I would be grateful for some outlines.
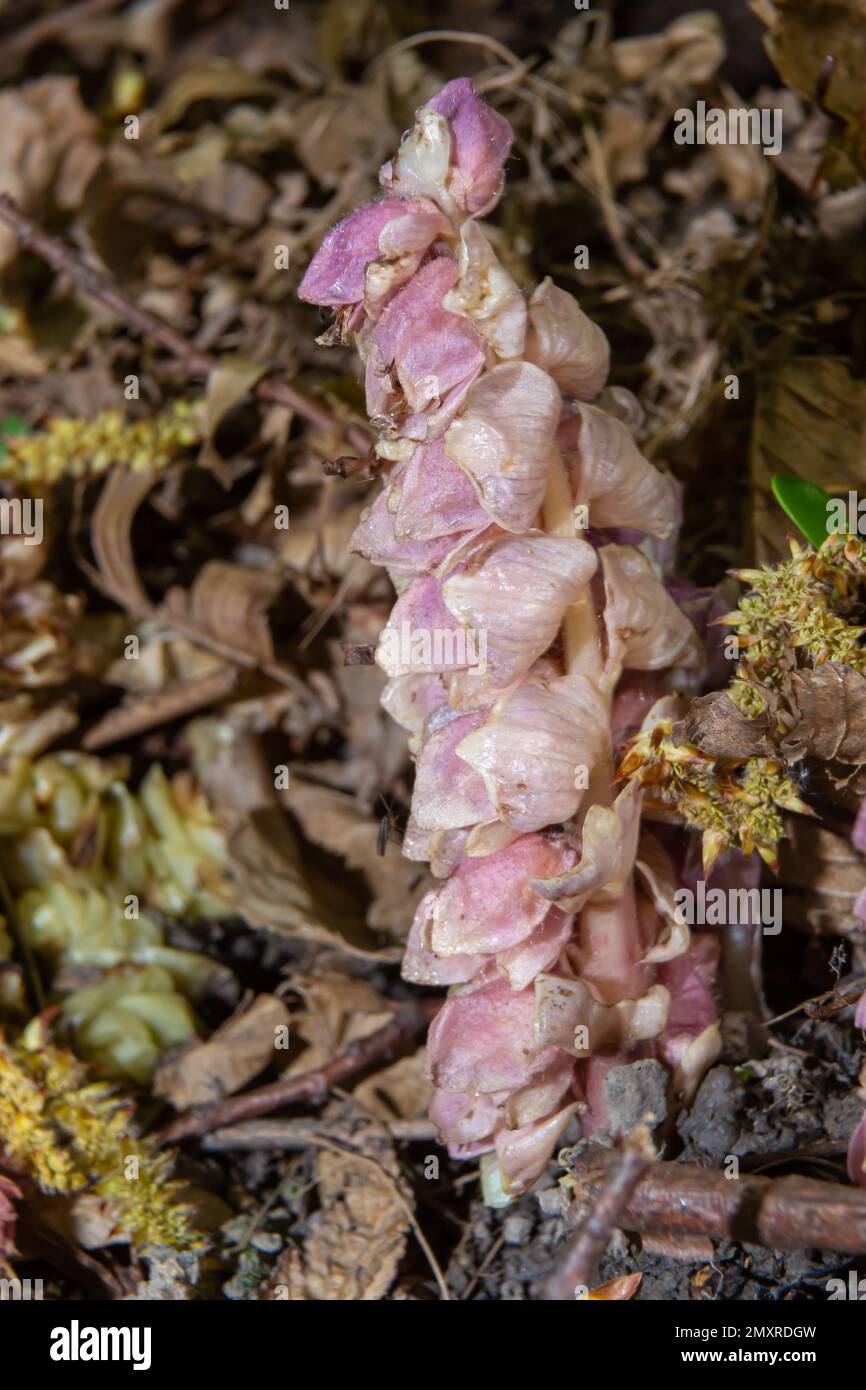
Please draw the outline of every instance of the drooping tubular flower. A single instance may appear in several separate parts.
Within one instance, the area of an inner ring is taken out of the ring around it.
[[[399,595],[375,656],[389,678],[382,703],[409,734],[417,775],[403,852],[429,864],[441,883],[423,898],[409,934],[403,973],[412,982],[450,987],[429,1033],[427,1062],[436,1090],[431,1113],[453,1155],[482,1157],[488,1200],[505,1201],[542,1172],[570,1118],[579,1113],[586,1132],[611,1129],[604,1080],[613,1067],[654,1057],[668,1069],[673,1092],[686,1092],[719,1046],[713,988],[717,951],[709,937],[691,937],[672,907],[676,873],[660,840],[641,832],[641,788],[614,781],[615,753],[666,689],[666,673],[702,664],[695,628],[668,592],[657,558],[678,527],[678,496],[674,483],[642,457],[625,422],[638,406],[622,389],[604,390],[609,364],[608,342],[571,295],[546,280],[526,296],[501,264],[479,220],[498,202],[512,137],[509,125],[462,79],[450,83],[418,113],[397,154],[379,173],[386,196],[353,213],[329,233],[299,286],[301,298],[333,309],[336,322],[321,341],[355,344],[364,364],[368,411],[385,477],[353,538],[353,548],[387,570]]]

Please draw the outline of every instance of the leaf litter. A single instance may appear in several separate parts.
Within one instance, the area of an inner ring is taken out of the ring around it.
[[[773,473],[791,473],[843,497],[863,472],[864,70],[855,5],[755,1],[746,62],[733,17],[662,14],[653,33],[637,32],[633,12],[543,20],[497,16],[481,0],[459,10],[464,36],[425,42],[424,30],[457,21],[457,9],[342,0],[278,11],[161,2],[114,7],[34,43],[3,13],[1,193],[190,346],[180,355],[88,290],[86,277],[58,274],[0,223],[0,475],[4,498],[43,501],[43,545],[0,537],[0,1009],[5,1091],[30,1097],[0,1136],[0,1259],[10,1272],[41,1268],[58,1291],[169,1298],[403,1299],[536,1297],[575,1211],[562,1164],[503,1213],[480,1205],[466,1176],[420,1128],[430,1094],[416,1031],[344,1081],[332,1099],[292,1105],[280,1123],[309,1125],[307,1140],[208,1153],[206,1165],[153,1138],[171,1117],[325,1067],[380,1034],[407,998],[395,965],[428,873],[398,852],[412,784],[404,737],[382,713],[379,668],[344,664],[344,644],[375,643],[393,598],[382,574],[347,550],[370,486],[323,467],[362,453],[363,403],[351,351],[316,346],[321,326],[294,290],[326,229],[374,193],[376,172],[421,103],[449,77],[467,74],[518,132],[499,252],[519,285],[550,276],[574,289],[614,346],[618,383],[637,395],[639,447],[684,484],[680,570],[696,585],[717,586],[730,566],[779,562],[791,530],[770,497]],[[827,666],[793,672],[783,694],[821,811],[819,827],[792,816],[778,878],[798,944],[766,943],[763,987],[779,1012],[864,971],[863,854],[850,829],[859,801],[863,712],[855,672]],[[738,1056],[734,1029],[669,1155],[718,1162],[718,1096],[725,1093],[733,1150],[827,1177],[856,1122],[857,1036],[844,1019],[784,1021],[757,1056]],[[809,1259],[722,1245],[679,1260],[657,1243],[615,1232],[591,1299],[817,1296]],[[744,99],[785,111],[785,150],[775,161],[750,146],[680,147],[668,138],[675,110],[700,98],[725,106]],[[108,1112],[130,1140],[154,1195],[149,1218],[116,1210],[118,1188],[92,1136]],[[744,715],[722,705],[714,736],[740,737]],[[836,61],[829,74],[813,40],[818,8]],[[46,1225],[71,1254],[60,1269],[44,1259]],[[55,1098],[61,1071],[76,1083],[65,1112]],[[790,1057],[813,1058],[802,1077]]]

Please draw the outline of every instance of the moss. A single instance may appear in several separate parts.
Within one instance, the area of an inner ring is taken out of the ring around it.
[[[54,1194],[91,1193],[107,1200],[119,1236],[126,1236],[141,1250],[160,1245],[181,1249],[195,1249],[203,1242],[192,1226],[190,1209],[181,1200],[182,1184],[171,1179],[172,1154],[160,1152],[153,1141],[136,1136],[133,1126],[134,1103],[110,1085],[90,1080],[82,1063],[69,1051],[43,1042],[41,1025],[37,1019],[14,1046],[0,1038],[0,1132],[6,1157],[16,1171],[30,1177],[43,1192]]]

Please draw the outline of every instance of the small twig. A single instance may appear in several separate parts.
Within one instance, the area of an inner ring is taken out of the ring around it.
[[[498,1238],[494,1241],[461,1297],[463,1301],[468,1300],[488,1268],[504,1244],[504,1235],[500,1234]]]
[[[672,1236],[699,1235],[778,1250],[811,1248],[855,1254],[866,1254],[866,1190],[792,1175],[774,1179],[753,1175],[728,1179],[722,1172],[682,1163],[654,1161],[640,1179],[616,1221],[623,1229],[643,1234]],[[595,1163],[573,1169],[579,1202],[594,1203],[604,1190],[610,1165]]]
[[[162,1144],[170,1144],[273,1111],[283,1106],[304,1101],[313,1104],[324,1102],[333,1087],[374,1063],[383,1061],[422,1032],[440,1006],[439,1001],[411,1002],[402,1003],[389,1022],[369,1036],[351,1043],[344,1052],[322,1067],[284,1079],[241,1095],[195,1108],[170,1124],[159,1136]]]
[[[855,1002],[866,986],[866,975],[845,986],[843,990],[835,987],[818,995],[813,996],[787,1011],[770,1019],[765,1026],[770,1027],[800,1012],[805,1012],[810,1019],[821,1019],[829,1017]]]
[[[197,348],[163,321],[125,296],[110,277],[86,263],[65,243],[49,235],[5,193],[0,193],[0,219],[15,232],[21,245],[41,258],[59,274],[67,275],[82,292],[106,306],[129,327],[165,350],[185,367],[189,375],[207,377],[218,365],[218,360]],[[265,378],[252,389],[257,399],[285,406],[318,430],[332,435],[336,429],[343,431],[348,442],[361,453],[368,453],[370,441],[366,432],[355,426],[343,427],[326,408],[295,386],[286,382]]]
[[[606,1178],[594,1203],[544,1287],[543,1298],[547,1300],[564,1301],[574,1299],[576,1287],[591,1285],[598,1263],[638,1184],[647,1172],[655,1156],[649,1129],[643,1124],[636,1127],[626,1141],[618,1157],[618,1162]]]
[[[262,1149],[291,1151],[303,1149],[318,1138],[337,1136],[344,1132],[346,1126],[330,1121],[315,1121],[306,1119],[269,1120],[261,1119],[217,1129],[203,1138],[201,1147],[204,1152],[226,1152],[233,1151],[252,1152]],[[435,1142],[437,1134],[437,1128],[431,1121],[395,1119],[384,1123],[395,1142]]]

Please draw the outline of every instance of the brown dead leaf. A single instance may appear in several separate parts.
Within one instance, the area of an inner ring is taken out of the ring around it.
[[[179,630],[208,639],[216,648],[246,655],[259,665],[273,662],[274,654],[267,612],[283,585],[282,576],[266,570],[253,569],[219,561],[209,561],[199,573],[189,591],[175,588],[169,590],[156,616]]]
[[[782,748],[787,757],[794,760],[810,756],[829,762],[836,760],[846,764],[857,765],[866,763],[866,676],[843,664],[827,663],[815,669],[798,671],[792,674],[789,702],[794,708],[798,717],[783,741]]]
[[[157,481],[156,473],[115,468],[110,473],[100,494],[92,520],[91,541],[98,566],[101,585],[105,592],[132,616],[145,616],[151,612],[152,604],[139,578],[132,548],[130,532],[133,518],[139,506]]]
[[[861,0],[761,0],[750,0],[752,9],[768,27],[765,47],[786,84],[808,100],[813,100],[829,53],[835,58],[833,75],[822,102],[827,109],[850,121],[856,120],[863,108],[863,90],[866,79],[866,31]]]
[[[307,1047],[288,1069],[289,1074],[305,1072],[324,1065],[346,1050],[349,1045],[375,1033],[393,1017],[393,1006],[367,981],[346,970],[324,967],[307,975],[293,977],[293,985],[303,996],[304,1010],[294,1017],[294,1031],[307,1043]]]
[[[583,1294],[577,1296],[577,1301],[626,1301],[631,1299],[637,1291],[642,1279],[642,1274],[638,1272],[615,1278]]]
[[[377,949],[377,940],[365,925],[363,908],[354,885],[337,879],[325,863],[318,867],[309,851],[305,852],[277,800],[272,773],[265,764],[258,739],[248,730],[236,728],[227,720],[196,720],[187,731],[194,748],[197,774],[228,837],[228,869],[235,884],[239,912],[250,925],[264,927],[286,935],[331,946],[361,957],[395,961],[401,954],[399,946]]]
[[[684,719],[677,725],[674,734],[676,738],[690,743],[707,755],[720,758],[745,758],[772,754],[773,747],[769,732],[770,718],[767,711],[754,719],[744,716],[725,691],[717,691],[693,699]]]
[[[211,466],[219,477],[225,472],[225,465],[213,446],[213,439],[220,424],[227,414],[247,396],[264,373],[266,368],[258,364],[239,359],[222,361],[209,373],[203,405],[202,432],[203,442],[199,460],[201,466]]]
[[[195,1045],[178,1056],[166,1060],[157,1068],[152,1089],[179,1110],[220,1099],[237,1091],[273,1060],[277,1030],[289,1025],[289,1012],[282,1000],[272,995],[259,995],[247,1009],[236,1014],[220,1027],[207,1042]]]
[[[25,211],[38,217],[50,214],[53,209],[68,210],[79,206],[85,190],[102,159],[102,152],[97,141],[98,123],[80,102],[77,78],[54,76],[0,93],[0,129],[3,133],[0,149],[0,191],[10,194]],[[9,264],[18,253],[18,239],[10,228],[3,226],[0,230],[0,269]]]
[[[368,1112],[385,1122],[397,1119],[407,1120],[424,1118],[433,1096],[434,1089],[426,1071],[426,1049],[421,1047],[412,1055],[402,1058],[360,1082],[353,1090],[353,1097]]]
[[[791,672],[782,695],[768,691],[769,707],[755,719],[744,716],[724,690],[694,699],[675,734],[712,757],[737,759],[781,753],[790,763],[809,757],[856,766],[866,763],[866,677],[849,666],[830,662],[815,668]],[[782,739],[774,738],[777,708],[781,707],[787,731]]]
[[[394,1147],[384,1127],[372,1122],[355,1129],[345,1145],[322,1139],[315,1166],[320,1209],[310,1220],[310,1231],[301,1250],[295,1245],[282,1252],[265,1296],[278,1300],[299,1301],[374,1301],[383,1297],[395,1277],[413,1218],[411,1195],[402,1179]]]
[[[284,794],[285,802],[297,818],[306,837],[344,860],[349,868],[359,870],[364,874],[372,900],[366,916],[371,929],[385,931],[399,939],[406,938],[418,902],[429,885],[427,875],[403,857],[397,844],[388,839],[383,856],[378,854],[379,821],[362,812],[355,797],[336,790],[294,780],[290,791]]]

